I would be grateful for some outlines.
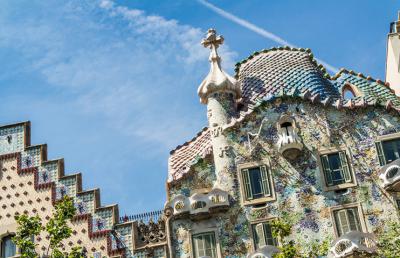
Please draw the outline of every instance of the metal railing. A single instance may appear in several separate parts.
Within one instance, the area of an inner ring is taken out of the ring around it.
[[[163,212],[163,210],[158,210],[156,211],[146,212],[144,213],[132,215],[127,215],[120,217],[120,222],[139,221],[143,221],[144,223],[148,223],[150,220],[151,219],[155,222],[162,216]]]

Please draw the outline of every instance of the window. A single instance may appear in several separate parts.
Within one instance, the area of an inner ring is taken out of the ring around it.
[[[16,246],[12,241],[12,236],[7,236],[3,238],[1,244],[1,258],[6,258],[11,257],[16,255]]]
[[[339,151],[339,152],[327,154],[321,156],[321,160],[326,186],[335,186],[346,183],[352,183],[353,181],[346,153],[345,151]]]
[[[379,161],[381,166],[383,166],[399,158],[400,158],[400,138],[396,138],[398,139],[393,139],[377,142],[376,141],[376,145]]]
[[[206,232],[208,233],[204,233],[196,234],[192,236],[193,252],[194,258],[199,258],[204,256],[208,256],[212,258],[217,258],[217,247],[215,237],[215,233],[213,232]]]
[[[277,246],[277,240],[272,235],[272,230],[269,222],[264,222],[260,223],[251,225],[252,229],[254,244],[255,250],[257,250],[262,247],[266,245],[270,245]]]
[[[248,167],[240,169],[243,200],[245,204],[257,202],[255,203],[264,202],[267,200],[264,198],[272,198],[272,194],[270,174],[266,166],[264,165],[258,166]]]
[[[347,100],[351,99],[355,97],[355,95],[352,90],[346,89],[343,91],[343,99]]]
[[[359,216],[358,209],[357,207],[352,207],[334,211],[334,216],[337,232],[339,237],[351,231],[362,231],[362,229]]]
[[[342,97],[345,100],[350,100],[356,97],[360,96],[364,95],[363,94],[355,85],[346,83],[341,89]]]

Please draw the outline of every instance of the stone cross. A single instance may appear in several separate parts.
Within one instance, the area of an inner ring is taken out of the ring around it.
[[[212,50],[213,46],[216,50],[221,44],[222,46],[224,39],[221,35],[216,36],[216,30],[211,28],[209,28],[206,37],[201,42],[202,45],[206,48],[211,48]]]

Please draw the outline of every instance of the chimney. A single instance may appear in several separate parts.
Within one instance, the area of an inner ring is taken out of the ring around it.
[[[390,30],[388,36],[387,45],[386,68],[386,82],[389,82],[390,86],[395,92],[397,96],[400,96],[400,10],[398,16],[398,20],[390,24]]]

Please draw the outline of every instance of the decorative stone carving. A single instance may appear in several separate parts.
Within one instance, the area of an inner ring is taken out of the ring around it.
[[[278,136],[279,138],[277,143],[278,151],[285,157],[290,159],[294,159],[299,156],[303,148],[303,145],[299,136],[298,135],[298,130],[295,121],[292,117],[287,115],[283,115],[279,120],[277,124]]]
[[[164,242],[166,238],[165,227],[165,221],[160,217],[157,222],[156,221],[155,223],[151,217],[147,225],[141,221],[138,224],[138,235],[141,242],[145,244],[151,244],[151,243],[155,244],[160,242]]]
[[[205,39],[202,40],[201,44],[205,47],[211,49],[209,60],[211,64],[211,68],[209,73],[200,85],[198,89],[198,94],[200,98],[200,103],[207,104],[208,100],[208,96],[216,92],[225,92],[232,93],[235,99],[240,99],[241,95],[241,91],[240,86],[236,80],[232,77],[225,73],[222,69],[220,64],[221,60],[217,52],[218,47],[223,44],[224,38],[219,35],[217,37],[215,29],[209,29]]]
[[[275,254],[281,251],[276,247],[271,245],[267,245],[260,248],[254,252],[247,255],[247,258],[272,258],[274,254]]]
[[[383,187],[387,190],[394,191],[400,191],[400,159],[398,159],[381,168],[380,172],[380,176],[379,176],[383,183]]]
[[[351,254],[356,252],[360,252],[372,254],[376,253],[377,248],[375,239],[374,235],[370,233],[365,233],[356,231],[352,231],[344,235],[334,241],[330,250],[331,253],[330,257],[337,258],[346,257]]]

